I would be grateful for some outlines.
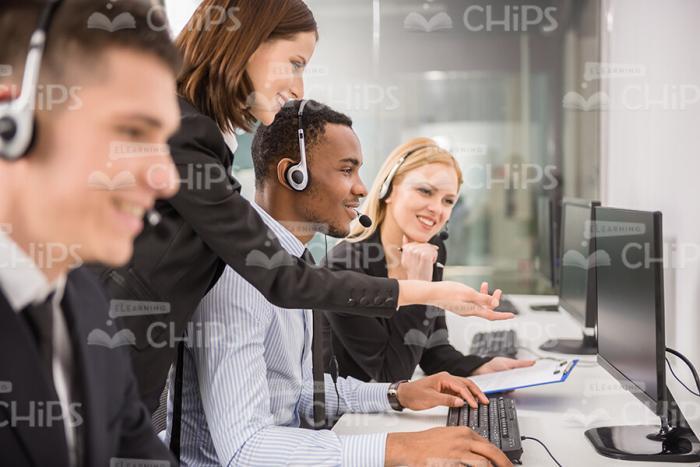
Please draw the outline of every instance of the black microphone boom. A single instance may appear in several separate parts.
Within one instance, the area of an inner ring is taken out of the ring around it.
[[[368,216],[363,214],[359,216],[359,221],[362,226],[366,228],[368,228],[372,226],[372,219]]]
[[[359,222],[364,228],[368,228],[372,226],[373,222],[371,218],[365,214],[361,214],[357,209],[354,209],[358,217]]]

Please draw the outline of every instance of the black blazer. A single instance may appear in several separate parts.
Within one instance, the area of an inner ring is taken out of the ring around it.
[[[327,313],[325,362],[330,360],[330,345],[337,357],[340,376],[351,376],[364,381],[393,382],[411,378],[418,364],[427,375],[445,371],[458,376],[466,376],[490,359],[473,356],[465,356],[449,344],[444,311],[436,307],[416,305],[399,308],[399,312],[389,318],[377,318],[337,313]],[[331,250],[326,261],[332,268],[353,270],[377,277],[388,277],[387,266],[378,228],[375,233],[364,241],[352,243],[343,241]],[[429,242],[438,246],[438,262],[444,265],[446,260],[446,249],[443,241],[436,236]],[[433,270],[433,281],[442,281],[443,270],[436,265]]]
[[[107,325],[108,302],[97,279],[84,268],[69,273],[62,305],[71,338],[81,403],[83,408],[81,415],[83,421],[80,432],[83,440],[83,466],[110,466],[110,458],[157,459],[175,463],[167,448],[153,432],[149,414],[139,398],[128,355],[124,347],[111,348],[88,344],[88,335],[95,329],[102,330],[112,337],[118,329],[113,325]],[[59,401],[54,390],[49,383],[32,335],[23,317],[12,309],[4,295],[0,292],[0,379],[2,386],[0,393],[0,464],[10,466],[59,467],[69,465],[63,420],[54,420],[49,427],[38,427],[40,418],[36,418],[34,428],[12,415],[13,406],[19,415],[28,415],[31,405],[38,409],[43,401]]]
[[[164,302],[168,309],[167,313],[118,319],[119,325],[133,331],[136,339],[133,363],[142,396],[151,410],[155,410],[171,364],[176,356],[176,345],[159,346],[170,340],[167,336],[181,336],[200,301],[218,279],[227,264],[253,285],[273,304],[287,308],[316,308],[377,316],[390,316],[395,313],[398,300],[398,282],[346,272],[333,272],[321,267],[310,265],[286,252],[249,202],[240,195],[240,185],[231,174],[233,156],[214,120],[202,114],[184,99],[180,98],[182,117],[180,129],[170,142],[171,152],[182,181],[179,193],[170,200],[158,202],[156,206],[163,219],[164,235],[160,236],[152,229],[145,230],[135,241],[135,253],[129,265],[117,270],[101,269],[101,275],[114,299]]]

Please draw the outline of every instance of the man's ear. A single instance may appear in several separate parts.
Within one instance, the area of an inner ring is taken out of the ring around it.
[[[278,163],[276,168],[277,170],[277,178],[279,183],[286,188],[293,191],[286,178],[285,174],[289,167],[297,163],[297,162],[289,158],[282,158]]]

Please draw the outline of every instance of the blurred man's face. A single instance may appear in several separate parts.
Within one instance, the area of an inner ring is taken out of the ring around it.
[[[15,201],[16,212],[21,213],[21,220],[11,227],[17,236],[34,242],[63,245],[85,262],[98,262],[115,266],[124,264],[132,256],[134,239],[143,228],[144,211],[152,207],[156,198],[170,198],[177,190],[176,172],[165,143],[178,127],[180,114],[176,98],[175,80],[172,71],[152,55],[114,47],[104,53],[99,70],[92,75],[87,67],[79,72],[87,77],[73,90],[76,99],[59,110],[40,110],[37,116],[38,139],[36,145],[28,156],[14,163],[0,162],[0,169],[11,175],[9,185],[1,190]]]

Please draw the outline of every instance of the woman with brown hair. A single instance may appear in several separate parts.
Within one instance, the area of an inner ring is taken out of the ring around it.
[[[449,297],[461,314],[496,319],[503,318],[491,310],[498,304],[500,293],[489,296],[457,283],[402,282],[350,272],[335,272],[307,264],[304,260],[288,255],[249,203],[240,194],[240,185],[231,174],[235,144],[227,145],[223,135],[237,129],[250,130],[256,121],[269,125],[287,100],[303,98],[304,92],[302,73],[314,51],[318,34],[314,17],[302,0],[203,0],[176,41],[185,61],[177,82],[182,115],[180,131],[170,140],[171,153],[181,178],[180,192],[169,201],[159,201],[155,206],[162,219],[158,229],[147,229],[136,240],[134,257],[127,267],[102,272],[114,299],[166,303],[165,312],[126,316],[119,319],[121,326],[133,332],[135,339],[133,361],[141,395],[151,410],[156,408],[171,364],[176,358],[176,346],[200,300],[216,282],[227,264],[244,277],[273,304],[287,308],[317,308],[390,317],[400,305],[437,302]]]
[[[395,148],[383,165],[367,197],[363,211],[376,221],[368,230],[356,224],[346,241],[340,243],[328,254],[327,263],[337,269],[357,271],[377,277],[441,282],[447,257],[444,230],[457,199],[463,182],[461,169],[453,156],[430,138],[414,138]],[[428,375],[444,371],[459,376],[467,376],[532,365],[533,361],[522,361],[501,357],[491,359],[462,354],[449,343],[444,311],[431,306],[415,305],[403,308],[391,317],[376,317],[330,313],[327,317],[331,327],[329,340],[334,356],[328,353],[326,359],[336,358],[339,374],[345,377],[350,376],[365,381],[389,382],[410,379],[418,365]],[[487,284],[483,283],[481,291],[487,292]]]

